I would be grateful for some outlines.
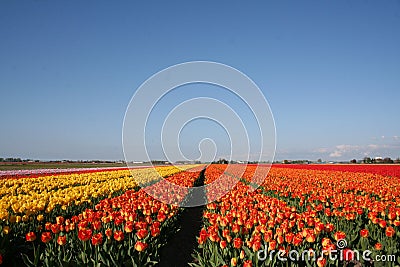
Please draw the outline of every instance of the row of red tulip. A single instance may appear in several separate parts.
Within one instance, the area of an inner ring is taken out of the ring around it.
[[[400,164],[275,164],[272,166],[279,168],[299,169],[316,170],[336,171],[347,172],[356,172],[377,174],[383,176],[400,177]]]

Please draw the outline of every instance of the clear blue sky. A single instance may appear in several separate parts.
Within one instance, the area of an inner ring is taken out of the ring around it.
[[[347,160],[366,156],[388,156],[395,158],[400,156],[400,1],[263,1],[247,3],[236,1],[144,1],[140,3],[132,1],[6,1],[0,1],[0,157],[16,157],[42,159],[122,159],[121,130],[125,110],[135,90],[150,76],[168,66],[192,60],[207,60],[225,63],[246,73],[261,89],[268,100],[275,118],[277,135],[277,159],[295,159],[300,158],[332,160]],[[181,140],[188,146],[199,140],[186,137]]]

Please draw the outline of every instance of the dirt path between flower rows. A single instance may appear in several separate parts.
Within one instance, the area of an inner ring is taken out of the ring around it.
[[[192,255],[197,247],[197,242],[196,238],[201,230],[204,205],[198,207],[194,207],[186,208],[183,213],[180,221],[181,229],[174,236],[169,239],[167,244],[162,249],[160,255],[160,262],[156,267],[179,267],[188,266],[188,263],[193,262],[193,258]],[[204,171],[202,171],[199,178],[199,186],[204,185]],[[194,195],[191,197],[196,198],[205,197],[205,193],[199,193],[203,195]]]

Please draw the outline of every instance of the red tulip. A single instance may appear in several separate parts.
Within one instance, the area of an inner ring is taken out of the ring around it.
[[[65,219],[63,219],[65,218],[61,216],[57,216],[56,219],[56,223],[60,225],[64,224]]]
[[[314,243],[316,239],[316,238],[315,234],[311,233],[308,233],[306,237],[306,241],[310,243]]]
[[[285,241],[288,243],[292,243],[293,239],[295,235],[294,233],[290,232],[288,233],[286,233],[285,237]]]
[[[30,232],[26,234],[26,241],[31,242],[35,240],[36,240],[36,234],[34,232]]]
[[[252,261],[250,260],[246,260],[245,262],[244,260],[243,267],[252,267],[253,265],[252,266]]]
[[[160,228],[154,225],[153,224],[150,228],[151,236],[154,237],[158,236],[160,233]]]
[[[241,238],[238,237],[233,239],[233,244],[234,248],[239,249],[242,247],[243,243],[241,239]]]
[[[390,226],[388,228],[387,226],[385,233],[387,237],[392,237],[394,236],[396,232],[394,228]]]
[[[347,238],[346,237],[346,234],[344,232],[338,231],[334,234],[334,237],[336,241],[343,239]]]
[[[112,231],[113,230],[109,228],[105,230],[105,234],[109,240],[111,238],[113,233]]]
[[[102,226],[102,225],[101,221],[94,221],[92,224],[93,230],[100,230]]]
[[[148,233],[148,230],[146,229],[141,229],[136,232],[136,236],[140,239],[145,239],[143,238],[147,237]]]
[[[64,236],[60,235],[57,239],[57,244],[61,246],[62,246],[66,244],[66,236]]]
[[[54,234],[58,234],[60,231],[60,225],[58,224],[52,224],[50,228],[51,228],[51,230]]]
[[[80,229],[78,232],[78,237],[81,241],[85,241],[84,242],[89,240],[92,236],[92,230],[90,229]]]
[[[133,231],[134,225],[132,221],[127,221],[124,227],[124,231],[127,233],[131,233]]]
[[[376,250],[382,250],[382,244],[378,242],[378,243],[375,244],[374,247]]]
[[[124,233],[122,231],[118,230],[117,229],[114,233],[114,235],[113,235],[115,240],[118,241],[122,241],[124,238]]]
[[[325,258],[321,257],[317,259],[317,266],[320,267],[324,267],[326,265],[327,261]]]
[[[278,235],[278,237],[276,239],[278,243],[279,244],[283,244],[284,240],[284,237],[282,235]]]
[[[369,231],[367,229],[364,229],[360,230],[360,236],[364,238],[367,238],[369,234]]]
[[[202,228],[200,232],[200,235],[198,239],[198,243],[200,244],[204,244],[207,239],[208,235],[207,231],[205,230],[207,229]]]
[[[331,240],[328,238],[324,237],[322,240],[322,246],[325,247],[326,247],[331,244]]]
[[[47,243],[52,239],[51,232],[43,232],[41,236],[41,240],[43,243]]]
[[[221,240],[219,244],[221,249],[225,249],[227,245],[227,242],[225,240]]]
[[[138,250],[136,251],[140,252],[144,251],[147,247],[148,245],[146,243],[139,241],[137,241],[134,246],[135,250]]]
[[[275,249],[277,245],[277,244],[276,240],[271,240],[269,243],[268,251],[275,250]]]
[[[96,246],[96,245],[100,245],[103,242],[102,237],[103,237],[101,233],[96,233],[98,234],[93,235],[91,239],[91,243]]]
[[[301,234],[296,234],[293,239],[293,245],[298,246],[302,244],[303,240],[303,238]]]

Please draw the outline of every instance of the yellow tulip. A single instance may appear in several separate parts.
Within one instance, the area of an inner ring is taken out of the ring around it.
[[[58,174],[34,178],[10,179],[0,180],[0,190],[2,197],[0,200],[0,219],[5,220],[9,219],[11,223],[36,219],[40,221],[44,220],[44,216],[40,214],[35,217],[30,217],[40,212],[50,213],[59,204],[64,211],[71,204],[79,205],[83,203],[92,203],[91,197],[96,198],[110,196],[115,192],[133,189],[140,185],[146,184],[189,168],[195,167],[197,165],[186,165],[179,168],[172,166],[164,166],[153,168],[148,168],[128,170],[102,171],[90,173]],[[13,215],[9,217],[8,210],[12,210]]]
[[[4,226],[3,229],[3,233],[6,235],[8,235],[10,231],[10,227],[8,226]]]

